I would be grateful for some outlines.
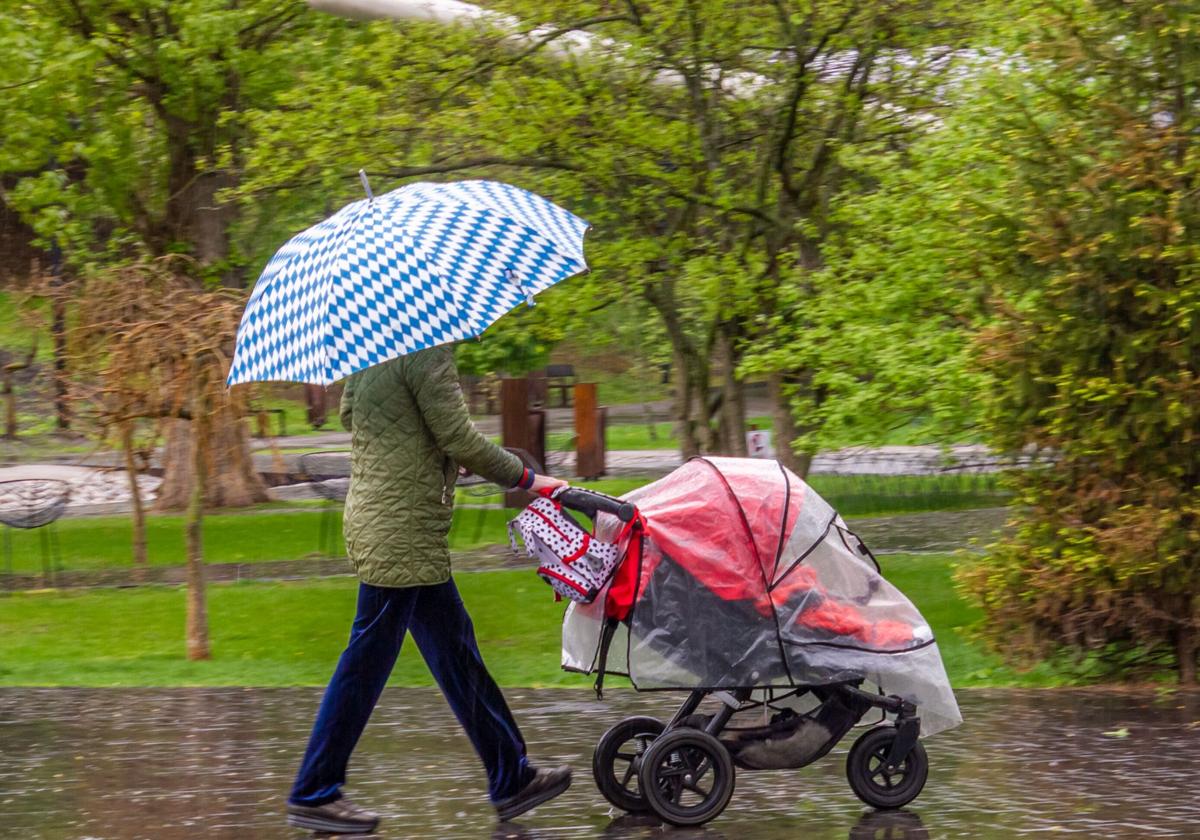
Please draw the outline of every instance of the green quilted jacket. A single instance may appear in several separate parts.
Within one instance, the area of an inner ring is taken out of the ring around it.
[[[514,487],[523,476],[521,460],[484,438],[472,424],[461,390],[451,347],[439,346],[401,357],[354,374],[348,379],[341,403],[341,422],[352,434],[351,477],[345,508],[344,530],[349,558],[362,582],[384,587],[403,587],[441,583],[450,577],[449,535],[458,465],[504,487]]]

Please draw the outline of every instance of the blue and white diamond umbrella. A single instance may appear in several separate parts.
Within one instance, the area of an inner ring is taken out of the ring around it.
[[[329,218],[294,237],[276,253],[259,278],[241,320],[228,385],[254,381],[289,381],[327,384],[378,363],[428,347],[476,336],[511,309],[561,280],[587,270],[582,244],[588,224],[559,206],[528,191],[499,182],[478,180],[443,183],[413,183],[385,195],[351,203]]]

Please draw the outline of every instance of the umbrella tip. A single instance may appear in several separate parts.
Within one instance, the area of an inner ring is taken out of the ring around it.
[[[373,201],[374,196],[364,169],[360,169],[358,173],[362,184],[369,200],[369,201]]]

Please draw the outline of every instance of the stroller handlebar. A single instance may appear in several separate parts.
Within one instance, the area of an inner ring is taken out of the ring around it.
[[[597,512],[603,512],[613,514],[622,522],[630,522],[636,516],[636,508],[632,503],[591,490],[570,487],[558,494],[556,498],[566,507],[580,512],[594,519]]]

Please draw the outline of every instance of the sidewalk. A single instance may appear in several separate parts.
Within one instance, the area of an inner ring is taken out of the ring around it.
[[[109,458],[93,458],[83,465],[33,464],[0,468],[0,482],[18,481],[22,484],[0,486],[0,511],[25,507],[53,494],[57,486],[50,482],[65,481],[72,489],[66,515],[120,514],[129,510],[129,491],[124,472],[115,466],[116,454]],[[875,475],[932,475],[948,473],[992,473],[1009,465],[980,445],[961,445],[945,450],[937,446],[916,446],[862,447],[819,454],[814,460],[810,474]],[[305,481],[310,473],[322,479],[343,480],[349,475],[349,435],[341,431],[282,440],[304,441],[313,451],[308,453],[257,451],[252,455],[256,467],[268,482],[270,498],[279,502],[322,498],[313,483]],[[658,478],[677,468],[684,461],[676,450],[617,450],[607,453],[607,476]],[[567,477],[574,476],[574,452],[548,452],[548,466],[551,474]],[[162,479],[151,475],[139,476],[139,484],[148,505]]]

